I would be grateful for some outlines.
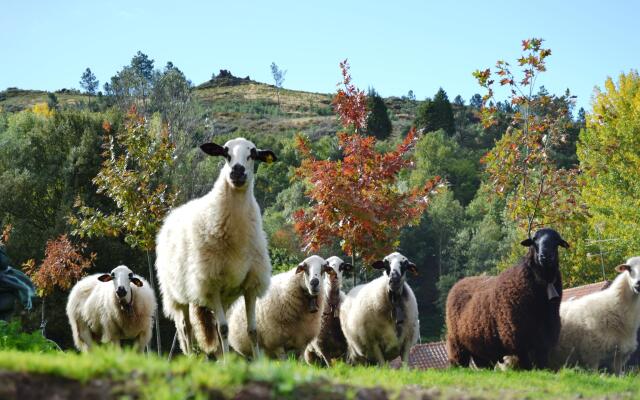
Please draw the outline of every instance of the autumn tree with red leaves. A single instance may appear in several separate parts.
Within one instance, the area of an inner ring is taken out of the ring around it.
[[[312,201],[311,208],[298,210],[294,213],[295,229],[301,237],[306,251],[316,251],[338,239],[344,252],[354,259],[360,257],[367,262],[388,254],[397,246],[401,228],[417,222],[428,205],[429,196],[434,193],[440,181],[439,177],[430,180],[423,186],[405,190],[398,186],[399,173],[414,165],[409,155],[418,141],[413,129],[395,150],[384,153],[375,150],[376,138],[359,134],[366,123],[366,98],[363,91],[359,90],[352,84],[347,60],[340,64],[343,80],[333,102],[334,107],[345,130],[338,133],[338,142],[343,155],[341,160],[319,160],[314,157],[308,142],[298,135],[297,146],[304,159],[295,174],[307,182],[308,188],[306,194]]]
[[[67,290],[86,274],[85,271],[93,265],[96,258],[96,254],[92,253],[86,256],[81,253],[87,248],[85,244],[74,245],[69,239],[65,233],[56,239],[47,241],[45,251],[45,256],[41,264],[37,267],[33,259],[27,261],[23,264],[23,268],[35,284],[42,299],[41,307],[41,325],[43,336],[46,323],[45,314],[45,298],[53,293],[56,289]]]

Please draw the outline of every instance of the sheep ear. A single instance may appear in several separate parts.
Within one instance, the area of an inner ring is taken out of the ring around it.
[[[336,276],[337,275],[334,269],[328,265],[324,265],[323,268],[323,272],[327,274],[332,276]]]
[[[615,268],[617,272],[621,273],[625,271],[629,271],[631,270],[631,266],[627,264],[623,264],[619,265]]]
[[[569,243],[562,239],[561,238],[559,245],[565,248],[570,248],[570,247]]]
[[[143,286],[143,282],[139,279],[134,277],[135,278],[131,278],[130,281],[132,283],[136,286],[138,287],[142,287]]]
[[[417,267],[414,263],[410,262],[409,261],[407,269],[415,276],[418,276],[419,274],[417,268]]]
[[[108,282],[113,280],[112,276],[109,274],[102,274],[104,275],[100,275],[97,279],[102,282]]]
[[[207,143],[205,143],[200,146],[201,150],[207,154],[211,156],[221,156],[228,157],[228,148],[219,145],[211,142]]]
[[[386,267],[384,261],[380,260],[378,260],[371,264],[371,266],[372,268],[377,269],[386,269]]]
[[[349,263],[344,262],[340,265],[339,270],[345,272],[349,272],[353,270],[353,265]]]
[[[252,149],[251,151],[251,155],[254,160],[257,160],[265,162],[269,164],[273,162],[273,161],[277,161],[277,158],[275,154],[272,150],[260,150]]]
[[[303,262],[298,265],[296,269],[296,274],[303,272],[306,272],[307,268],[306,264]]]
[[[531,246],[534,244],[533,240],[530,238],[523,240],[521,243],[522,246],[530,247]]]

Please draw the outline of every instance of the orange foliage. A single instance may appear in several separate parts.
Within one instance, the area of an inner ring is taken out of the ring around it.
[[[440,180],[439,176],[418,188],[402,190],[397,185],[398,175],[402,170],[412,167],[413,163],[408,156],[418,141],[413,129],[395,150],[385,153],[376,152],[374,137],[338,132],[339,145],[342,150],[343,158],[337,161],[315,159],[307,142],[301,137],[297,136],[297,146],[303,157],[301,165],[296,172],[298,177],[305,179],[310,186],[306,194],[312,199],[312,207],[307,211],[300,209],[293,214],[296,230],[301,236],[304,243],[304,250],[316,251],[323,245],[331,243],[335,238],[341,238],[341,248],[349,255],[366,250],[361,256],[367,261],[384,255],[396,247],[401,228],[418,220],[426,208],[430,194],[434,192]],[[338,91],[334,103],[345,128],[355,127],[356,133],[367,115],[363,104],[359,99],[361,92],[352,85],[346,61],[340,64],[343,74],[346,91]]]
[[[82,255],[81,251],[85,249],[86,245],[82,244],[77,246],[73,245],[66,235],[63,234],[54,240],[49,240],[46,245],[45,253],[45,257],[41,265],[36,268],[34,260],[30,260],[23,264],[24,270],[31,278],[39,290],[41,295],[46,296],[52,293],[56,287],[66,291],[76,282],[85,275],[85,270],[92,266],[96,257],[96,253],[91,253],[88,258]]]

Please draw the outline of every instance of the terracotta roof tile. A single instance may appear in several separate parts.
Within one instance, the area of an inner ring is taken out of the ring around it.
[[[562,295],[563,301],[579,298],[592,293],[602,290],[608,286],[609,282],[605,281],[595,283],[572,288],[564,289]]]

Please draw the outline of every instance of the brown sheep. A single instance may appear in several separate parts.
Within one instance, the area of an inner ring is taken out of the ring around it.
[[[325,287],[326,293],[324,310],[321,319],[321,326],[320,331],[317,336],[307,347],[304,354],[305,360],[310,364],[323,364],[327,366],[331,366],[331,360],[337,359],[344,360],[348,349],[346,339],[342,331],[339,314],[341,302],[343,301],[345,294],[341,290],[343,275],[353,269],[352,265],[335,256],[326,259],[333,272],[325,274]]]
[[[454,285],[448,295],[446,306],[447,344],[448,357],[452,365],[468,366],[471,360],[479,367],[489,367],[503,360],[504,356],[517,356],[520,368],[527,369],[534,367],[545,368],[548,363],[549,353],[558,340],[560,329],[559,309],[562,293],[562,285],[558,257],[558,246],[570,247],[557,232],[551,229],[541,229],[532,237],[521,242],[530,249],[522,262],[494,277],[474,277],[464,278]]]

